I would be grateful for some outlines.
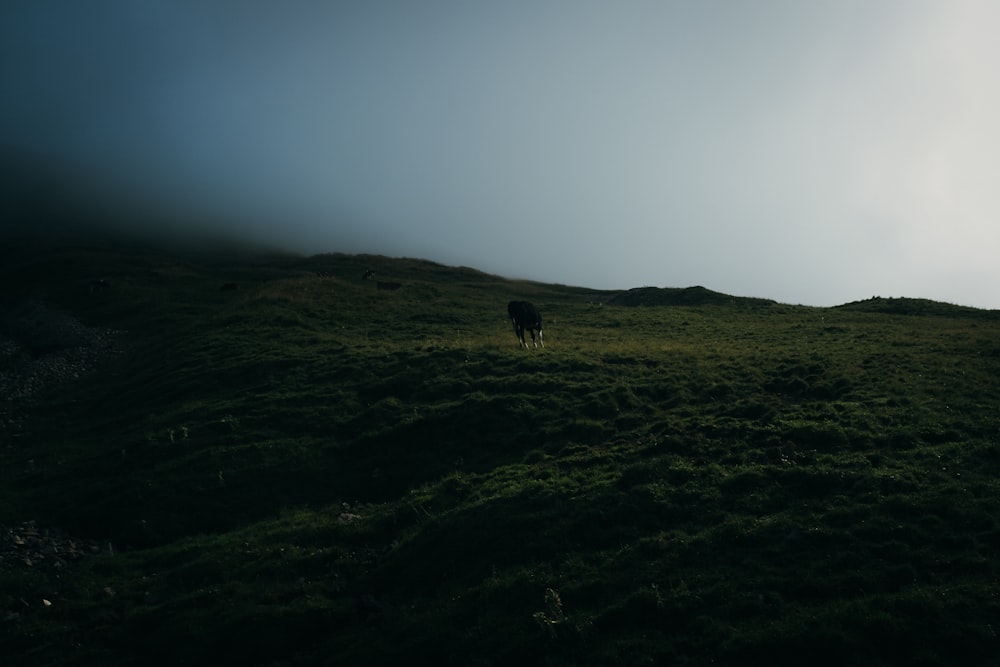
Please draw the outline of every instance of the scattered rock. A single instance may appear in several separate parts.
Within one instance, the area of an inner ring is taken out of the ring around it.
[[[77,380],[93,372],[104,362],[121,352],[120,340],[122,332],[104,328],[88,327],[68,313],[51,309],[36,300],[0,305],[0,434],[7,434],[9,439],[23,434],[24,415],[32,400],[40,394],[63,384]]]
[[[32,568],[57,573],[64,569],[67,565],[99,550],[96,542],[74,538],[57,529],[39,528],[33,520],[11,527],[0,525],[0,571],[8,571],[20,568]]]

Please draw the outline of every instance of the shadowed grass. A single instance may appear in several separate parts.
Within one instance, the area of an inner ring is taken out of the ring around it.
[[[93,326],[122,331],[122,351],[90,374],[50,383],[29,400],[11,402],[18,420],[5,422],[0,458],[0,525],[37,521],[103,545],[79,561],[9,543],[0,572],[0,652],[14,664],[175,664],[210,661],[253,664],[398,664],[417,660],[449,664],[991,664],[1000,653],[1000,475],[998,396],[1000,321],[994,313],[913,300],[863,302],[826,310],[727,297],[701,288],[614,293],[521,282],[417,260],[364,256],[169,252],[117,243],[80,248],[23,247],[4,269],[10,304],[35,299]],[[504,309],[511,298],[530,298],[546,317],[545,350],[519,350]],[[383,293],[361,277],[368,269],[404,287]],[[104,276],[113,286],[91,293],[91,278]],[[22,368],[11,353],[0,372]],[[50,337],[52,350],[73,342]]]

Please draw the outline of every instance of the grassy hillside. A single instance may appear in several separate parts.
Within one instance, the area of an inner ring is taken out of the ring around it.
[[[616,293],[515,281],[418,260],[338,255],[302,257],[252,251],[161,249],[108,238],[48,245],[24,239],[4,244],[0,332],[0,548],[0,654],[5,665],[253,664],[492,665],[999,664],[1000,628],[1000,320],[995,313],[909,300],[863,302],[826,310],[727,297],[702,288]],[[546,349],[520,350],[506,318],[506,301],[532,300],[544,316]],[[403,288],[385,293],[360,277],[368,269]]]

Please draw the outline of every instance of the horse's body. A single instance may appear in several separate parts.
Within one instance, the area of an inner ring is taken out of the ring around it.
[[[541,316],[533,304],[525,301],[511,301],[508,305],[508,313],[521,346],[526,348],[525,335],[525,330],[529,330],[534,347],[544,347],[542,336],[542,320]]]

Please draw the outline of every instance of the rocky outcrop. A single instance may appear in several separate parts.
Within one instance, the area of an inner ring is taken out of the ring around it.
[[[88,327],[68,313],[52,309],[37,301],[21,301],[0,306],[0,434],[17,435],[22,430],[24,413],[34,398],[51,389],[79,379],[91,373],[105,361],[121,351],[121,333],[112,329]]]
[[[51,572],[59,572],[72,562],[84,557],[101,551],[101,547],[97,541],[74,538],[56,529],[38,527],[35,521],[28,521],[16,526],[0,526],[0,572],[23,568],[34,568]]]
[[[36,300],[0,304],[0,466],[8,463],[8,453],[19,446],[19,436],[24,434],[26,414],[50,391],[78,380],[92,373],[121,350],[122,332],[86,326],[70,314],[52,309]],[[32,611],[56,604],[77,560],[112,548],[92,540],[76,538],[56,528],[39,526],[35,521],[24,521],[13,525],[0,525],[0,573],[31,572],[25,578],[12,573],[7,582],[20,582],[4,597],[11,603],[7,609],[0,608],[0,621],[15,622]]]

